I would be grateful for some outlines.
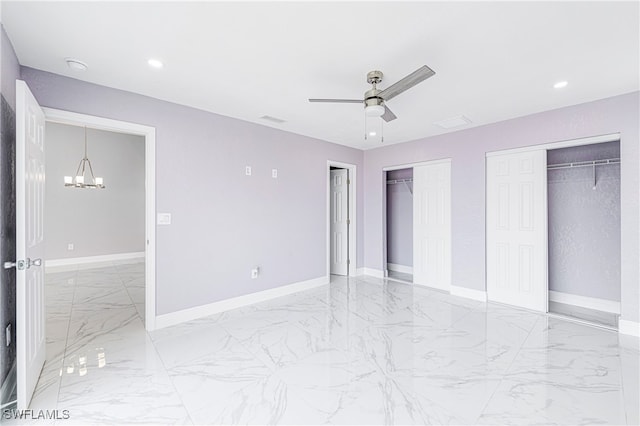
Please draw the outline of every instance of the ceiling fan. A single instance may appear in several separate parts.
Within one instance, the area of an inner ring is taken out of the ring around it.
[[[380,71],[370,71],[367,75],[367,82],[373,85],[372,89],[365,92],[363,100],[351,99],[309,99],[309,102],[340,103],[364,103],[366,115],[372,117],[380,117],[387,122],[391,121],[398,118],[384,103],[428,78],[433,76],[435,72],[427,66],[424,65],[415,71],[383,90],[378,89],[377,86],[383,79],[383,73]]]

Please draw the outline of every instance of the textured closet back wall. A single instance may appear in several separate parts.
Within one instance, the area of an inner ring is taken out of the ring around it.
[[[387,184],[387,262],[390,263],[409,267],[413,266],[413,198],[410,188],[412,189],[413,183]],[[395,170],[387,172],[387,180],[404,179],[413,177],[413,168]]]
[[[596,169],[596,185],[594,190],[593,167],[567,168],[548,171],[548,222],[549,244],[549,289],[553,291],[616,301],[620,301],[621,263],[621,229],[620,164],[599,166]],[[548,151],[547,161],[549,165],[573,162],[589,161],[621,157],[619,141],[607,143],[567,148]]]

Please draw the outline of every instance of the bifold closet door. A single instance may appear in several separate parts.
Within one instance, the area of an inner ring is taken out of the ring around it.
[[[486,203],[486,240],[487,296],[489,300],[522,307],[543,312],[547,311],[547,252],[546,219],[547,211],[546,188],[546,149],[527,152],[487,156]]]
[[[433,164],[417,166],[413,168],[413,227],[413,263],[414,283],[449,291],[451,283],[451,161],[440,161]]]

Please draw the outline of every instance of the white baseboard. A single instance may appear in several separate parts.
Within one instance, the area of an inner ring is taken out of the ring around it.
[[[137,259],[143,260],[145,257],[145,252],[132,252],[130,253],[123,253],[72,258],[56,259],[45,260],[45,267],[46,272],[62,272],[80,269],[82,265],[91,267],[92,266],[103,266],[106,262],[111,264],[129,261]]]
[[[158,329],[173,325],[208,316],[214,314],[238,308],[306,290],[321,286],[329,283],[330,278],[326,276],[316,278],[245,295],[232,298],[204,305],[156,316],[155,329]]]
[[[387,263],[387,269],[392,271],[409,274],[413,274],[413,268],[412,266],[408,266],[397,264],[391,263]]]
[[[620,314],[620,302],[609,300],[589,297],[571,294],[549,290],[549,301],[567,304],[580,307],[618,314]]]
[[[622,334],[638,337],[640,337],[640,323],[638,322],[630,321],[622,319],[619,319],[618,328],[619,333]]]
[[[477,290],[458,286],[453,286],[453,284],[450,288],[450,294],[453,295],[466,298],[483,302],[487,302],[487,295],[486,291]]]
[[[385,278],[385,276],[384,271],[372,268],[364,267],[362,268],[358,268],[356,272],[358,277],[359,276],[366,275],[378,278]]]

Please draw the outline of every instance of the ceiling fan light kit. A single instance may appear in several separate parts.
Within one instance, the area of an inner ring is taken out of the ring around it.
[[[365,107],[365,112],[368,117],[380,117],[384,114],[385,110],[385,108],[381,105],[370,105]]]
[[[367,75],[367,82],[373,85],[371,89],[365,92],[363,100],[347,99],[324,99],[310,98],[308,102],[357,103],[363,103],[365,108],[365,140],[368,134],[380,134],[381,143],[383,142],[381,126],[380,131],[367,131],[367,117],[375,118],[379,117],[386,122],[392,121],[397,118],[393,112],[385,105],[385,102],[432,76],[436,73],[424,64],[423,66],[382,91],[376,87],[383,80],[383,73],[380,71],[370,71]]]

